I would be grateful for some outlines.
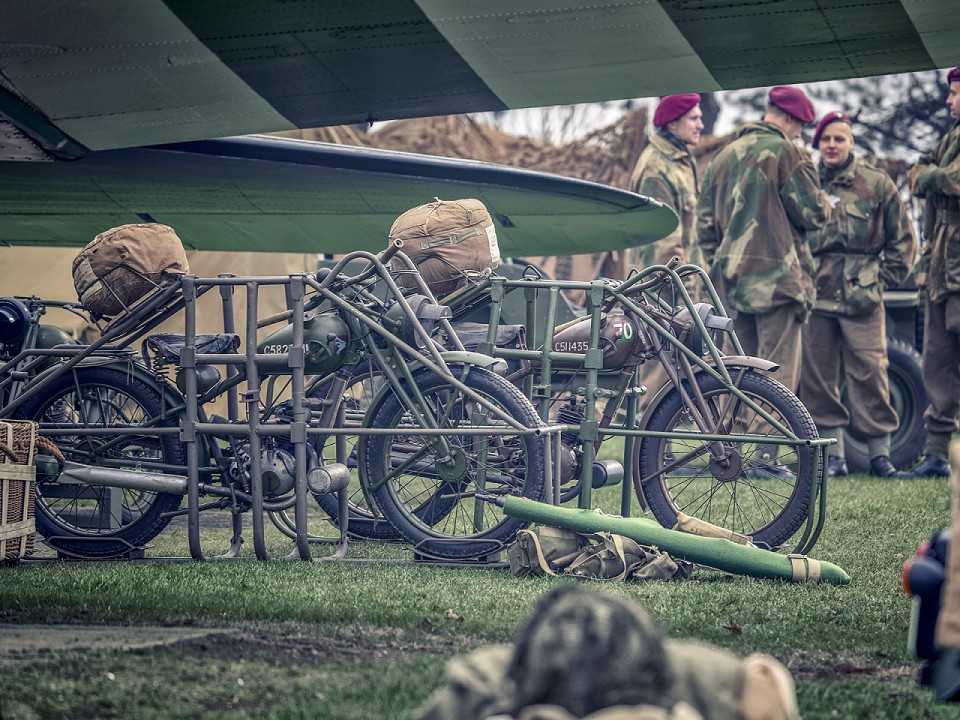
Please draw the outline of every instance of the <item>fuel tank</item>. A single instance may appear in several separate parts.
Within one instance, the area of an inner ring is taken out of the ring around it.
[[[344,364],[350,342],[349,328],[336,312],[308,314],[304,319],[305,373],[309,375],[327,374],[339,368]],[[258,344],[258,353],[269,354],[286,354],[293,343],[293,326],[289,324],[267,337]]]
[[[37,329],[37,334],[35,346],[41,349],[51,349],[59,345],[76,345],[77,343],[68,333],[60,328],[50,325],[40,324]],[[50,357],[42,362],[37,368],[38,372],[46,369],[52,367],[60,361],[60,358]]]
[[[623,312],[614,311],[601,316],[600,348],[603,354],[603,370],[616,370],[638,360],[646,349],[642,334],[638,331],[637,322]],[[587,353],[590,347],[591,323],[590,317],[584,317],[568,325],[556,333],[553,340],[553,348],[554,352],[575,353]],[[554,366],[565,367],[580,366],[580,362],[554,361]]]

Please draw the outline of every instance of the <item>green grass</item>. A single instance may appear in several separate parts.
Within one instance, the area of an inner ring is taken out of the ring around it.
[[[310,638],[307,660],[280,644],[274,653],[250,653],[237,642],[234,656],[218,651],[210,659],[194,648],[60,652],[26,658],[0,671],[0,717],[283,717],[406,717],[442,679],[443,659],[453,652],[485,642],[509,639],[540,595],[562,580],[512,578],[506,571],[443,568],[374,562],[378,558],[409,558],[402,546],[354,543],[350,556],[369,558],[366,563],[233,562],[207,563],[55,563],[0,570],[0,620],[9,623],[96,623],[224,626],[282,639],[291,631]],[[947,483],[927,480],[889,482],[859,477],[832,482],[826,529],[813,555],[842,565],[853,579],[847,587],[784,584],[698,570],[691,582],[606,585],[601,589],[635,599],[651,611],[675,637],[697,637],[743,653],[763,650],[785,661],[797,675],[804,718],[960,718],[960,712],[931,704],[928,692],[915,689],[905,645],[910,603],[899,590],[900,565],[931,529],[949,522]],[[153,555],[186,554],[185,533],[168,532],[158,539]],[[328,647],[330,637],[367,638],[356,653]],[[596,501],[611,512],[619,506],[619,487],[597,492]],[[209,553],[226,549],[226,533],[214,530],[204,536]],[[291,545],[276,532],[270,532],[271,549],[279,556]]]

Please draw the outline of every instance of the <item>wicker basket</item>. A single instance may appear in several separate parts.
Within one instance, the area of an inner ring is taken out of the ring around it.
[[[35,469],[33,462],[37,439],[37,423],[0,421],[0,562],[16,562],[32,554],[35,540]]]

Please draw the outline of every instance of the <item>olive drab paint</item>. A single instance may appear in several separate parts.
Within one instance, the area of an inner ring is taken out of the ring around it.
[[[611,312],[601,319],[600,344],[603,355],[603,370],[614,370],[622,368],[632,361],[637,363],[637,355],[643,352],[645,345],[640,334],[635,327],[635,321],[622,312]],[[554,352],[571,353],[587,353],[590,348],[591,317],[585,317],[565,327],[554,335],[552,348]],[[554,361],[561,366],[568,366],[572,363],[561,360]],[[581,361],[574,361],[573,365],[578,366]]]
[[[304,320],[305,372],[309,374],[324,374],[332,372],[344,364],[350,342],[350,332],[343,320],[335,313],[319,313],[311,315],[307,315]],[[286,355],[293,344],[293,325],[289,324],[262,340],[258,345],[258,353]]]

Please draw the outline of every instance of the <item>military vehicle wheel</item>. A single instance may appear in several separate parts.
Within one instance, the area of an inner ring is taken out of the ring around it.
[[[144,469],[143,462],[185,465],[184,447],[175,435],[111,435],[111,427],[144,424],[161,415],[162,406],[159,388],[131,373],[125,367],[121,369],[105,367],[80,367],[53,380],[47,391],[25,402],[16,412],[18,417],[45,423],[71,423],[91,429],[103,428],[103,433],[72,436],[57,436],[54,440],[67,460],[93,465],[109,460],[112,466],[135,470]],[[170,493],[159,493],[74,483],[42,482],[37,485],[36,528],[50,545],[68,554],[85,557],[110,557],[122,554],[135,546],[143,546],[160,533],[170,520],[162,515],[179,507],[182,496]],[[177,417],[157,423],[161,426],[176,426]]]
[[[530,434],[481,435],[471,434],[447,435],[448,455],[439,444],[435,435],[386,434],[362,437],[360,445],[364,467],[361,474],[382,513],[421,555],[453,559],[496,553],[528,523],[505,516],[500,506],[477,497],[480,493],[491,496],[518,495],[537,500],[542,498],[545,473],[544,447],[541,438]],[[446,380],[430,371],[422,370],[414,376],[418,388],[441,428],[455,429],[464,424],[501,430],[510,427]],[[515,386],[488,370],[472,367],[466,382],[470,388],[528,428],[543,425],[533,407]],[[372,412],[370,426],[378,428],[418,427],[418,421],[407,412],[394,393],[387,393]],[[464,368],[454,366],[454,373]]]
[[[911,345],[897,338],[888,338],[889,381],[891,402],[897,413],[901,424],[891,436],[891,462],[898,468],[909,468],[915,463],[922,451],[925,439],[923,413],[928,403],[922,376],[921,356]],[[848,429],[844,437],[845,454],[848,467],[851,472],[867,472],[869,468],[869,455],[865,438]]]
[[[814,453],[809,447],[781,446],[775,467],[762,455],[769,446],[725,440],[721,446],[728,456],[719,460],[709,454],[713,443],[696,439],[669,439],[645,437],[635,451],[636,472],[634,482],[656,518],[664,527],[674,528],[680,512],[750,537],[755,543],[776,547],[787,541],[805,522],[812,494],[816,465]],[[765,375],[749,369],[743,376],[740,389],[775,419],[787,427],[799,438],[817,438],[817,431],[809,413],[796,396],[780,383]],[[773,429],[763,431],[757,413],[730,392],[726,385],[706,374],[697,374],[700,389],[714,416],[724,418],[721,434],[773,434]],[[646,430],[664,432],[699,432],[674,387],[652,411]]]

